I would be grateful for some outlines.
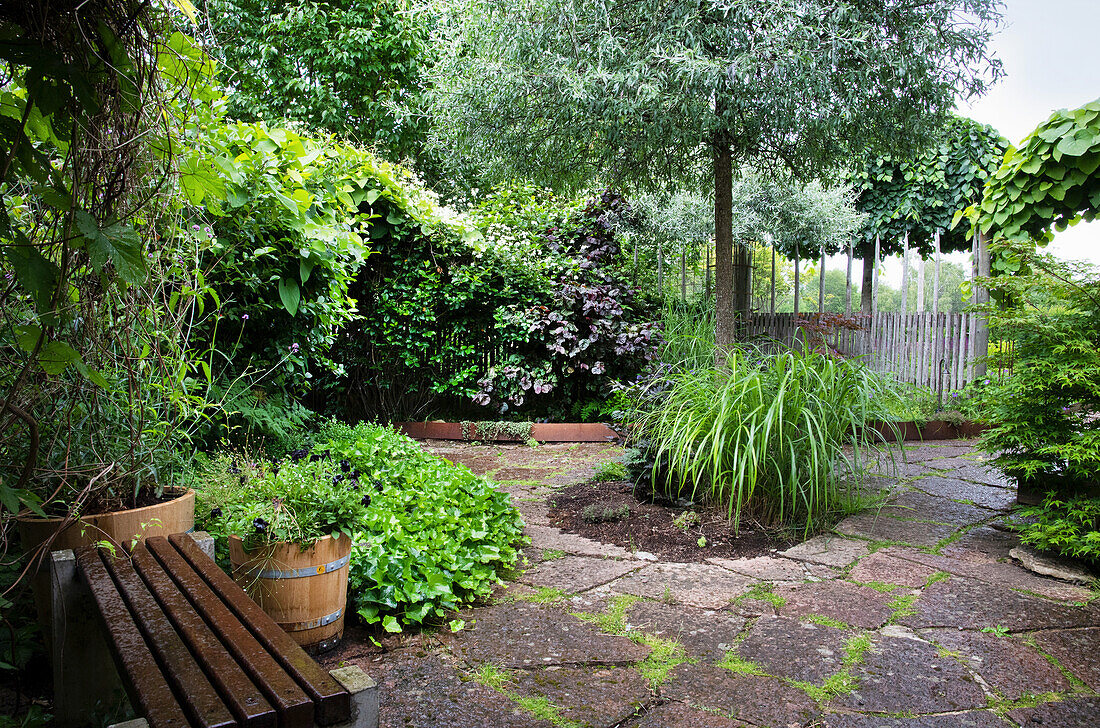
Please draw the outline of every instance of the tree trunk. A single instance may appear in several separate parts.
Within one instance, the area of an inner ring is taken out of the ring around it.
[[[705,300],[709,305],[711,293],[711,250],[708,243],[706,253],[706,262],[704,296]]]
[[[875,268],[875,264],[872,258],[873,254],[869,254],[862,259],[861,294],[860,310],[862,314],[870,315],[873,310],[873,285]]]
[[[881,255],[880,237],[876,234],[872,274],[873,278],[872,283],[872,301],[871,312],[873,317],[878,311],[878,298],[879,278],[877,268],[880,261]]]
[[[713,168],[715,183],[715,286],[716,342],[720,350],[732,346],[735,342],[737,329],[733,296],[733,237],[732,214],[732,157],[728,140],[718,134],[714,142]],[[724,360],[723,354],[719,350],[718,359]]]

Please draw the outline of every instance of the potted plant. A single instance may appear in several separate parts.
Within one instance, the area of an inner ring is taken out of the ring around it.
[[[352,536],[370,504],[370,496],[347,460],[335,462],[326,455],[297,450],[278,463],[255,460],[240,454],[219,454],[204,468],[198,501],[199,523],[216,537],[222,555],[227,551],[234,577],[270,616],[307,649],[320,652],[335,645],[342,634]]]

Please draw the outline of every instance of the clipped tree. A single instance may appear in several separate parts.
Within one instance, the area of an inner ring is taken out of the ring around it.
[[[956,97],[980,94],[1000,69],[985,48],[992,27],[999,18],[997,0],[938,0],[896,7],[884,13],[880,2],[810,0],[798,3],[750,3],[733,0],[616,0],[594,4],[577,0],[469,0],[458,13],[464,23],[437,69],[436,139],[467,159],[478,159],[487,177],[531,176],[556,186],[585,185],[596,175],[644,186],[671,179],[689,180],[715,192],[717,341],[726,346],[735,340],[735,312],[749,309],[748,251],[734,247],[732,205],[735,163],[751,159],[796,169],[803,174],[825,173],[839,160],[864,147],[903,147],[928,133],[954,105]]]
[[[854,254],[863,260],[863,311],[869,313],[873,271],[878,261],[868,265],[874,259],[876,236],[879,240],[881,257],[902,254],[904,236],[909,235],[909,247],[925,259],[934,253],[934,236],[939,231],[941,252],[965,251],[971,247],[971,238],[963,228],[953,227],[955,213],[970,206],[980,199],[985,182],[999,165],[1009,144],[994,128],[957,115],[940,132],[933,143],[914,156],[903,158],[876,156],[867,159],[863,166],[850,173],[849,179],[857,191],[857,206],[866,216]]]

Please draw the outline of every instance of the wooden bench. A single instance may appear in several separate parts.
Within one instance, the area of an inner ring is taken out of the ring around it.
[[[378,717],[377,686],[356,666],[325,672],[212,561],[213,541],[206,533],[148,538],[124,555],[90,547],[53,552],[51,560],[55,719],[61,726],[83,723],[122,687],[139,720],[125,724],[130,728],[143,724],[151,728],[308,728],[315,725],[376,728]]]

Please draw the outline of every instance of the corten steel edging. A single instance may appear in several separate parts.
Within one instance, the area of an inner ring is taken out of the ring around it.
[[[164,537],[145,539],[148,549],[204,618],[206,622],[228,647],[250,678],[259,686],[280,716],[279,724],[288,728],[306,728],[312,724],[315,715],[314,704],[309,697],[268,651],[236,617],[219,596]],[[209,560],[187,534],[181,534],[203,557]]]
[[[142,542],[133,551],[133,560],[136,569],[180,634],[190,647],[236,718],[246,728],[273,728],[276,724],[276,712],[218,639],[145,546]]]
[[[144,716],[151,728],[187,728],[188,720],[156,664],[155,660],[108,572],[97,550],[92,547],[83,547],[76,550],[78,568],[96,603],[98,613],[109,637],[108,642],[132,705],[138,713]]]
[[[620,435],[603,423],[533,423],[531,431],[531,438],[541,442],[608,442],[620,440]],[[468,437],[464,438],[462,424],[449,422],[403,422],[393,425],[402,433],[415,439],[471,440],[475,441],[480,439],[476,423],[470,423],[467,428]],[[493,441],[518,442],[519,438],[508,436],[498,436]]]
[[[348,721],[351,711],[351,696],[336,680],[324,670],[239,587],[234,581],[203,553],[187,534],[174,534],[167,538],[190,564],[224,600],[238,618],[271,653],[313,700],[317,710],[316,719],[319,726]]]
[[[229,710],[178,634],[125,555],[116,557],[103,552],[102,556],[108,570],[163,673],[195,728],[235,728],[238,724]]]
[[[922,424],[910,421],[893,423],[904,441],[932,441],[952,439],[967,439],[978,436],[987,429],[988,425],[972,422],[965,422],[958,426],[943,420],[931,420]],[[894,443],[897,439],[889,424],[881,422],[872,422],[867,425],[880,433],[885,441]]]

